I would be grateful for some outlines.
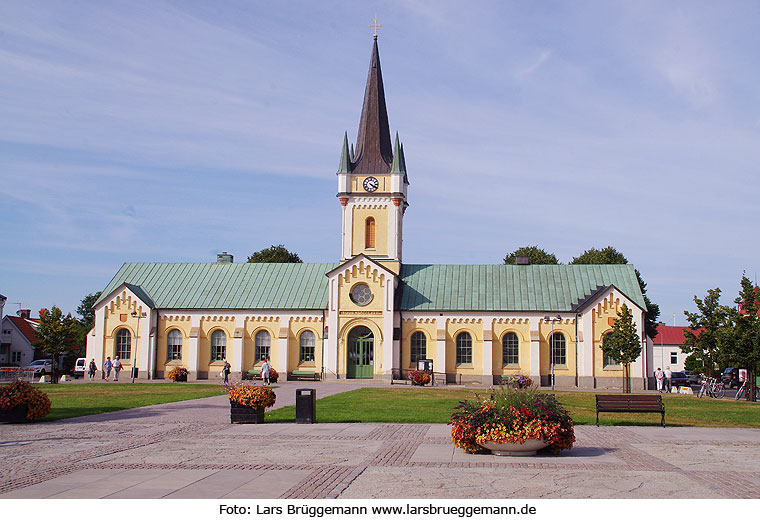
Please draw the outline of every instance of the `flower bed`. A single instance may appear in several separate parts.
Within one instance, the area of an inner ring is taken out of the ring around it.
[[[273,406],[276,400],[276,396],[273,388],[254,386],[242,384],[227,388],[228,392],[228,396],[231,403],[235,403],[241,406],[249,407],[255,409],[267,408]]]
[[[502,379],[502,384],[510,386],[514,388],[525,388],[529,387],[534,383],[530,377],[521,375],[514,375]]]
[[[424,372],[419,370],[413,370],[408,374],[408,378],[412,383],[414,385],[423,386],[428,383],[430,383],[431,379],[430,374]]]
[[[555,454],[562,449],[571,449],[575,440],[573,422],[569,415],[553,395],[543,394],[532,388],[518,389],[502,388],[491,393],[489,397],[461,402],[451,417],[453,444],[469,453],[481,451],[485,442],[502,443],[521,443],[531,439],[544,440]]]
[[[188,370],[183,367],[173,367],[167,374],[167,378],[175,382],[186,382],[188,378]]]
[[[33,421],[44,418],[50,411],[51,403],[47,395],[35,387],[25,381],[17,380],[11,384],[0,388],[0,413],[4,414],[8,421]],[[21,413],[26,406],[26,411],[25,415],[19,419]]]

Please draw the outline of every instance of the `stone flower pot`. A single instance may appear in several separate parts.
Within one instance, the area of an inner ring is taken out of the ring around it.
[[[511,443],[507,442],[503,443],[496,443],[488,441],[483,443],[483,447],[491,451],[492,454],[498,456],[531,456],[535,455],[537,451],[549,446],[544,440],[538,439],[529,439],[522,443]]]

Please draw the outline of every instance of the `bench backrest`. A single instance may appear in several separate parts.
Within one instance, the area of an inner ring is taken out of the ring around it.
[[[597,408],[617,408],[621,409],[636,408],[644,408],[663,409],[662,398],[660,395],[644,395],[640,394],[632,395],[617,395],[611,394],[609,395],[596,395],[596,402]]]

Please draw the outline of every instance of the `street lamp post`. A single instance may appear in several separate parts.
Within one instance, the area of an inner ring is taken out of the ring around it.
[[[134,383],[136,375],[137,363],[137,358],[139,351],[139,339],[140,333],[139,329],[140,325],[140,319],[147,316],[145,312],[139,314],[135,311],[131,312],[131,316],[137,318],[137,326],[135,340],[135,351],[132,368],[132,383]]]
[[[549,347],[550,345],[550,355],[551,377],[551,387],[553,391],[555,388],[555,368],[554,345],[554,323],[557,319],[561,320],[561,315],[552,316],[546,315],[544,318],[545,321],[551,321],[551,333]]]

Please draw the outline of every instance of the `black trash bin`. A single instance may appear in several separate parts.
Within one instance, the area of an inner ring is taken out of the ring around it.
[[[131,369],[131,378],[138,378],[139,369],[135,367]]]
[[[296,423],[315,423],[316,399],[316,389],[296,389]]]

